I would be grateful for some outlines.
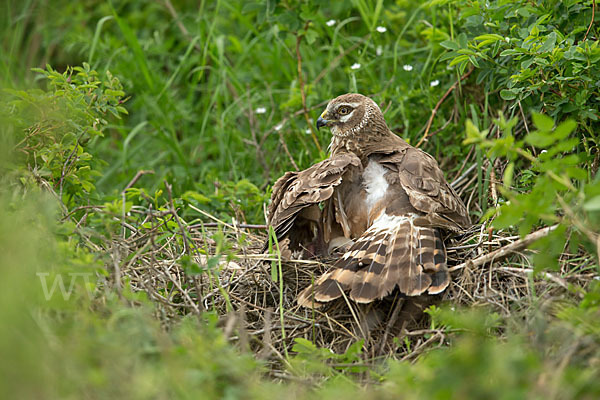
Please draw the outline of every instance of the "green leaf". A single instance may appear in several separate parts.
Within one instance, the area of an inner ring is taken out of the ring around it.
[[[486,34],[482,35],[475,37],[475,40],[482,41],[491,40],[495,42],[496,41],[503,41],[504,39],[503,37],[497,34]]]
[[[503,176],[503,182],[504,186],[509,190],[512,184],[514,170],[515,164],[514,162],[510,162],[505,169]]]
[[[306,339],[302,338],[296,338],[292,347],[292,351],[293,351],[299,354],[311,354],[318,350],[317,346],[310,341]]]
[[[540,53],[548,52],[554,49],[556,43],[557,35],[555,32],[551,32],[547,37],[547,38],[537,52]]]
[[[459,44],[454,41],[450,40],[446,40],[441,42],[440,41],[440,45],[445,48],[448,49],[452,50],[456,50],[460,49]]]
[[[526,135],[525,140],[528,143],[536,147],[541,148],[546,148],[552,145],[555,141],[554,137],[543,132],[537,131],[533,131]]]
[[[519,50],[515,49],[505,49],[507,50],[503,50],[500,54],[500,56],[507,56],[512,55],[523,54],[523,52]]]
[[[309,28],[305,35],[306,42],[310,45],[311,45],[315,42],[319,35],[318,32],[311,28]]]
[[[478,143],[485,139],[487,131],[483,132],[479,131],[479,130],[469,118],[466,122],[466,134],[467,138],[462,143],[467,144]]]
[[[558,270],[558,258],[564,248],[567,235],[566,234],[566,227],[561,224],[553,231],[545,237],[540,239],[532,244],[529,248],[540,250],[533,256],[534,268],[534,273],[538,273],[543,270]]]
[[[577,123],[573,120],[566,120],[557,127],[554,132],[554,136],[557,140],[561,140],[566,138],[576,129],[577,125]]]
[[[469,59],[469,56],[467,55],[459,55],[450,62],[449,66],[453,66]]]
[[[537,129],[544,131],[550,131],[552,130],[554,126],[554,122],[552,118],[546,115],[539,113],[532,113],[532,119]]]
[[[512,90],[504,89],[500,91],[500,95],[502,99],[507,100],[512,100],[516,98],[516,92],[515,94]]]
[[[501,36],[497,34],[486,34],[478,36],[474,39],[480,41],[480,43],[476,46],[479,48],[483,47],[487,45],[495,43],[500,41],[504,41],[504,37]]]
[[[594,197],[586,202],[583,206],[584,210],[589,211],[600,211],[600,195]]]

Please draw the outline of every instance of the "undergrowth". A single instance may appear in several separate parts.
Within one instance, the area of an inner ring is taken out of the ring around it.
[[[166,398],[320,397],[361,396],[368,398],[596,398],[600,393],[600,290],[598,264],[600,204],[599,159],[597,133],[600,76],[596,1],[471,1],[467,0],[314,2],[209,2],[161,1],[122,2],[8,1],[1,6],[0,193],[0,263],[4,275],[0,282],[0,392],[19,398],[91,397]],[[294,264],[271,271],[258,252],[266,236],[264,210],[273,180],[287,170],[302,169],[325,157],[330,133],[314,130],[314,121],[330,98],[353,90],[372,96],[380,105],[391,128],[405,139],[434,155],[479,224],[449,247],[454,282],[441,305],[428,308],[429,320],[417,329],[405,329],[375,349],[373,336],[356,334],[345,304],[326,315],[296,308],[295,295],[323,265]],[[532,232],[542,238],[525,250],[524,245]],[[511,244],[518,254],[501,253]]]

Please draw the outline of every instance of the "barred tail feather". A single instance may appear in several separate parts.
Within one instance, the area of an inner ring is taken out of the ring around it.
[[[428,294],[438,294],[444,291],[448,286],[450,282],[450,275],[447,268],[446,249],[439,229],[434,229],[435,235],[435,246],[433,252],[433,268],[431,269],[425,268],[426,272],[429,272],[432,279],[432,282],[428,289]]]
[[[326,302],[341,297],[343,292],[349,291],[350,298],[359,303],[368,303],[389,295],[397,286],[401,293],[410,296],[417,296],[424,293],[435,294],[442,292],[449,284],[450,279],[446,264],[446,254],[440,231],[436,228],[425,226],[421,217],[415,214],[393,216],[384,213],[374,221],[372,225],[336,263],[334,268],[316,281],[314,285],[304,290],[299,297],[299,304],[309,306],[311,302]]]
[[[361,236],[335,265],[333,269],[324,274],[316,280],[314,284],[308,287],[301,292],[298,297],[298,304],[309,308],[314,303],[320,303],[334,300],[342,296],[342,293],[349,290],[357,272],[360,267],[358,263],[354,261],[366,255],[368,249],[371,244],[367,237]]]

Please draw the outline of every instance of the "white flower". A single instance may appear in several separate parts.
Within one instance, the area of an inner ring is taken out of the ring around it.
[[[255,113],[258,114],[262,114],[266,113],[266,108],[264,107],[258,107],[257,109],[256,107]]]
[[[306,129],[305,132],[307,134],[311,134],[311,132],[312,134],[311,129]]]
[[[354,63],[350,68],[353,70],[356,70],[360,68],[361,66],[362,65],[358,63]]]
[[[404,65],[403,68],[405,71],[411,71],[413,70],[413,66],[411,65]]]
[[[381,45],[378,45],[376,49],[376,54],[377,56],[381,56],[383,52],[383,49]]]
[[[380,33],[385,33],[387,30],[388,29],[382,26],[378,26],[377,28],[376,26],[376,30]]]
[[[435,87],[439,85],[440,81],[439,83],[439,80],[433,80],[435,81],[431,81],[430,84],[431,87]]]
[[[330,27],[336,24],[336,20],[332,19],[330,21],[329,19],[326,23],[326,25]]]
[[[280,131],[282,129],[283,125],[283,123],[279,124],[275,126],[274,125],[274,130],[276,131]]]

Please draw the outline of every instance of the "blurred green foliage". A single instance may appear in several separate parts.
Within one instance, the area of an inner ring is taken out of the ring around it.
[[[0,209],[0,322],[0,392],[16,398],[189,398],[341,397],[388,398],[595,398],[600,397],[600,287],[595,280],[587,288],[569,288],[582,297],[578,303],[563,299],[531,304],[529,313],[502,317],[489,310],[431,309],[432,323],[445,346],[419,356],[416,362],[389,360],[378,368],[364,368],[360,341],[343,354],[332,354],[308,341],[297,340],[285,362],[289,380],[279,384],[265,377],[267,366],[226,340],[214,314],[185,318],[164,330],[153,317],[153,306],[143,293],[133,292],[124,279],[122,291],[106,286],[107,256],[97,244],[123,229],[113,215],[125,216],[138,205],[165,212],[165,180],[173,184],[173,203],[187,220],[205,221],[203,215],[183,206],[191,205],[228,220],[262,223],[269,182],[296,165],[301,169],[324,157],[330,135],[310,126],[328,99],[351,90],[370,95],[381,105],[391,128],[411,143],[417,143],[437,102],[456,81],[457,87],[437,111],[423,148],[437,157],[450,178],[465,159],[478,164],[472,214],[524,235],[541,225],[558,223],[557,230],[537,245],[541,250],[533,261],[536,272],[554,268],[564,248],[593,260],[586,271],[598,274],[597,253],[600,195],[597,129],[600,79],[598,37],[590,0],[503,1],[433,0],[428,2],[355,0],[350,2],[300,1],[86,1],[7,0],[0,7],[0,86]],[[489,197],[491,170],[498,164],[502,177],[497,200]],[[383,384],[364,390],[357,378],[366,374]],[[228,254],[227,239],[216,236],[219,254]],[[181,265],[194,274],[204,271],[184,259]],[[163,217],[164,229],[177,230],[177,222]],[[147,172],[123,193],[137,172]],[[309,115],[303,114],[303,90]],[[460,81],[472,69],[471,78]]]

